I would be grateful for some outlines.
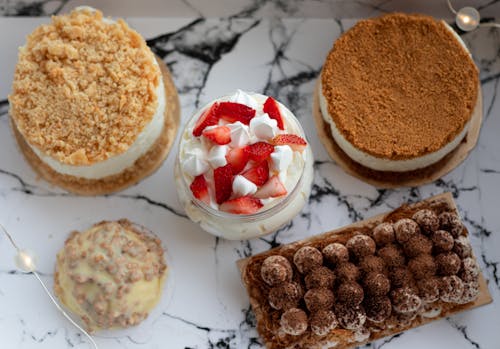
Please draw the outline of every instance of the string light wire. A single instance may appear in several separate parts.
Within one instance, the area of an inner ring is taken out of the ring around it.
[[[26,273],[34,275],[52,302],[64,317],[76,328],[84,334],[92,345],[94,349],[98,349],[98,347],[91,335],[71,318],[59,304],[53,296],[41,278],[39,274],[36,270],[35,257],[31,255],[28,251],[20,249],[4,226],[0,223],[0,228],[6,236],[10,242],[17,252],[16,257],[16,265]]]
[[[480,15],[476,8],[470,7],[465,7],[457,11],[453,6],[450,0],[446,0],[449,10],[456,16],[455,19],[457,26],[461,29],[465,31],[471,31],[476,29],[479,27],[485,27],[500,28],[500,23],[490,22],[480,23]]]

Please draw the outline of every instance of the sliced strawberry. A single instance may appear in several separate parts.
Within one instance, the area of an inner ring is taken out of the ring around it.
[[[230,164],[224,165],[226,166],[219,167],[214,170],[214,178],[216,201],[218,204],[222,204],[224,201],[228,200],[231,195],[232,191],[232,183],[234,178],[232,166]]]
[[[245,150],[249,156],[251,160],[255,161],[256,162],[261,162],[266,160],[274,150],[274,146],[268,143],[262,142],[259,142],[252,144],[245,148]]]
[[[273,198],[282,196],[287,194],[287,191],[285,187],[282,183],[277,175],[275,175],[268,180],[255,194],[255,197],[263,199],[266,198]]]
[[[235,214],[251,214],[257,212],[263,205],[259,199],[249,196],[241,197],[226,201],[220,207],[221,210],[227,212]]]
[[[277,125],[279,129],[284,130],[284,126],[283,119],[281,115],[277,101],[271,97],[268,97],[264,104],[263,111],[269,115],[271,119],[275,119],[277,121]]]
[[[242,173],[242,177],[243,176],[247,179],[252,182],[256,185],[260,187],[261,186],[268,180],[269,176],[269,169],[267,161],[264,161],[260,163]]]
[[[208,190],[208,186],[205,178],[203,175],[199,175],[194,179],[190,186],[190,188],[195,198],[196,198],[208,204],[210,203],[209,193]]]
[[[294,151],[298,151],[302,152],[305,148],[307,146],[307,142],[301,137],[293,134],[282,134],[275,136],[271,141],[272,144],[277,145],[289,145]]]
[[[220,102],[218,112],[219,117],[231,123],[238,121],[242,122],[244,124],[249,125],[250,121],[256,114],[256,110],[243,104],[232,102]]]
[[[228,163],[232,165],[233,170],[233,174],[239,174],[245,167],[249,160],[249,156],[247,152],[245,150],[246,147],[242,147],[238,148],[234,148],[229,151],[226,156],[226,159]]]
[[[202,132],[206,127],[211,126],[218,124],[219,118],[217,111],[219,107],[219,103],[215,103],[207,110],[205,110],[197,121],[193,129],[193,136],[197,137],[201,136]]]
[[[225,126],[217,126],[213,127],[205,128],[202,133],[205,137],[215,143],[220,145],[224,145],[230,143],[231,141],[231,130],[229,127]]]

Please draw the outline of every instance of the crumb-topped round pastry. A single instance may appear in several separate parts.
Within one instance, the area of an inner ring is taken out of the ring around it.
[[[447,24],[427,16],[395,13],[376,18],[362,20],[340,37],[335,43],[326,60],[321,74],[318,92],[321,116],[333,141],[343,154],[364,177],[374,174],[374,178],[394,177],[394,181],[409,179],[412,171],[423,175],[425,169],[436,164],[457,147],[468,132],[472,115],[479,98],[478,71],[464,44]]]
[[[55,293],[64,305],[81,318],[90,331],[115,328],[123,328],[135,325],[145,319],[160,299],[167,272],[163,250],[159,239],[146,233],[127,220],[121,220],[114,222],[101,222],[84,232],[74,232],[67,240],[63,249],[58,253],[55,276]]]
[[[120,19],[116,21],[104,18],[100,11],[85,7],[76,9],[67,15],[54,16],[51,23],[39,26],[27,38],[26,44],[20,48],[11,94],[9,98],[13,129],[23,152],[31,164],[45,179],[68,190],[83,194],[99,194],[118,190],[134,183],[154,171],[164,160],[175,136],[178,124],[178,107],[177,94],[164,64],[156,59],[143,38]]]

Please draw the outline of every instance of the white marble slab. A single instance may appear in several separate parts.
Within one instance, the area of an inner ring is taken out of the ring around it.
[[[309,203],[298,217],[276,234],[252,241],[232,242],[215,238],[206,234],[184,216],[173,186],[173,167],[176,147],[158,172],[138,185],[123,192],[103,197],[87,198],[70,195],[39,180],[24,160],[16,147],[9,126],[6,98],[9,91],[16,60],[16,48],[23,44],[24,36],[45,19],[27,18],[0,18],[0,68],[0,220],[14,235],[19,244],[37,251],[44,280],[51,285],[56,253],[71,230],[84,229],[99,220],[126,217],[158,233],[169,252],[173,274],[171,299],[154,311],[143,332],[135,330],[105,337],[97,335],[97,343],[104,348],[261,348],[248,300],[234,263],[239,258],[389,210],[407,201],[415,201],[434,194],[451,191],[472,234],[472,242],[495,302],[490,305],[437,322],[373,344],[370,348],[478,348],[493,349],[499,347],[500,297],[500,217],[499,213],[500,183],[500,102],[498,98],[500,77],[500,32],[482,29],[464,37],[481,69],[485,117],[478,146],[464,163],[450,174],[432,184],[417,188],[394,190],[378,190],[347,175],[330,160],[317,138],[311,116],[312,90],[322,63],[335,38],[355,22],[326,19],[271,19],[230,17],[223,19],[129,18],[129,23],[145,36],[151,46],[169,65],[180,93],[183,124],[196,108],[211,99],[239,88],[270,94],[287,104],[298,116],[312,145],[316,157],[314,185]],[[0,238],[0,348],[89,348],[88,344],[55,310],[32,277],[17,272],[12,260],[13,250],[4,238]]]

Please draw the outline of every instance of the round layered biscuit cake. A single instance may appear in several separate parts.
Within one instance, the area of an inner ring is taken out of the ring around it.
[[[478,112],[480,121],[480,96],[478,71],[465,45],[446,23],[421,15],[391,14],[377,18],[362,20],[338,39],[328,55],[322,70],[316,94],[315,117],[322,140],[336,160],[351,173],[363,179],[377,183],[414,184],[426,179],[435,179],[437,173],[442,175],[463,160],[465,155],[451,165],[449,160],[460,145],[477,136],[479,127],[473,117]]]
[[[26,44],[20,48],[11,94],[9,98],[11,121],[15,136],[23,153],[35,171],[48,181],[69,191],[85,195],[103,194],[123,189],[137,182],[155,171],[167,156],[175,137],[179,122],[179,105],[177,93],[165,64],[153,54],[142,37],[122,20],[104,19],[101,12],[91,8],[77,8],[68,15],[54,16],[50,24],[38,26],[27,38]]]
[[[57,296],[66,307],[81,318],[87,328],[91,331],[116,328],[124,328],[135,325],[144,320],[160,299],[167,272],[167,267],[164,260],[164,253],[159,239],[149,235],[127,220],[111,222],[101,222],[84,232],[73,232],[66,242],[63,249],[58,253],[55,277],[55,292]]]

